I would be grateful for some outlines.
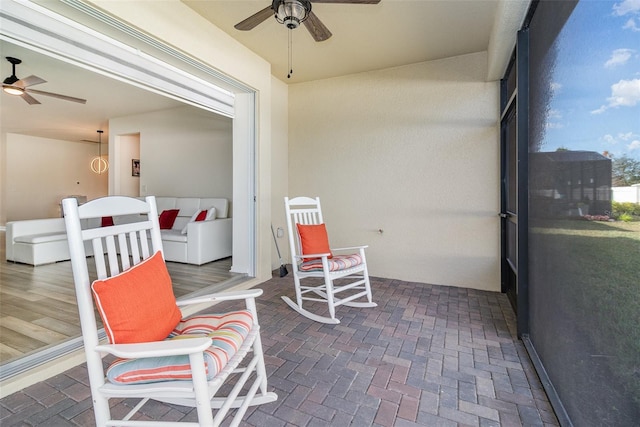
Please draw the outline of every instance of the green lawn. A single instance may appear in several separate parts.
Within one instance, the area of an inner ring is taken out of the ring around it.
[[[595,354],[611,354],[609,365],[611,373],[624,388],[627,395],[640,405],[640,221],[628,222],[608,222],[568,219],[547,221],[532,224],[531,235],[532,253],[545,255],[537,257],[534,283],[544,283],[545,291],[552,292],[552,301],[563,313],[567,322],[575,323],[575,328],[589,337],[591,350]]]

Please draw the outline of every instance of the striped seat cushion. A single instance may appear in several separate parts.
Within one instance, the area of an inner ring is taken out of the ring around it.
[[[182,320],[171,333],[167,340],[184,339],[199,337],[210,337],[212,344],[204,353],[204,357],[206,364],[207,379],[212,380],[235,354],[247,336],[253,324],[253,317],[250,311],[244,310],[218,315],[211,315],[193,316]],[[135,359],[118,359],[111,364],[107,370],[107,379],[111,382],[117,384],[138,384],[172,380],[191,380],[191,372],[188,355]]]
[[[335,255],[330,259],[328,259],[329,269],[331,271],[337,271],[347,269],[362,264],[362,257],[358,254],[351,254],[349,255]],[[318,258],[319,259],[314,259],[304,262],[299,265],[299,270],[304,271],[315,271],[322,270],[322,259]]]

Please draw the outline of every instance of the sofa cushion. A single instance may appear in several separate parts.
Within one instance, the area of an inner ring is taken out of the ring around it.
[[[182,234],[182,232],[177,230],[172,229],[170,230],[161,230],[161,239],[164,241],[181,242],[185,243],[189,240],[188,239],[186,234]]]
[[[176,208],[176,197],[156,197],[156,201],[157,209],[158,212],[162,212],[163,210],[174,209]]]
[[[29,235],[16,236],[13,240],[17,243],[22,243],[35,244],[51,242],[63,240],[67,240],[66,233],[54,232],[50,232],[48,233],[44,233]]]
[[[216,207],[216,218],[227,218],[229,215],[229,201],[224,198],[202,198],[199,205],[203,208]]]
[[[199,212],[205,208],[200,205],[200,198],[186,197],[180,197],[176,199],[175,208],[180,210],[179,216],[184,217],[190,218],[194,213]]]
[[[125,271],[119,274],[103,280],[95,280],[91,286],[97,308],[103,322],[106,333],[111,343],[134,343],[156,341],[166,339],[181,320],[181,313],[176,303],[172,287],[172,283],[161,252],[157,251],[154,255]]]

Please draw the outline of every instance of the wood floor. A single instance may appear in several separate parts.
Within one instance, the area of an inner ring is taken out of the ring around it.
[[[0,366],[51,346],[57,345],[71,338],[80,336],[80,327],[74,290],[70,261],[54,263],[35,267],[6,261],[5,247],[6,233],[0,230]],[[178,298],[224,282],[238,275],[229,272],[231,265],[231,257],[222,260],[199,266],[167,262],[167,266],[173,281],[175,296]]]

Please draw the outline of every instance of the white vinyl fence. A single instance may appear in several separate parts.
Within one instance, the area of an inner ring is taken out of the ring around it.
[[[640,204],[640,184],[636,184],[631,186],[625,187],[612,187],[612,200],[616,202],[628,202],[633,203]]]

